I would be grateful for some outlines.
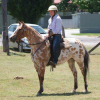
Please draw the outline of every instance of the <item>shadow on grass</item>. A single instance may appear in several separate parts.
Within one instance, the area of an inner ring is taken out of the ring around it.
[[[33,96],[17,96],[20,98],[24,98],[25,97],[26,98],[35,97]]]
[[[18,49],[19,48],[10,48],[11,51],[19,52]],[[23,53],[30,53],[32,51],[30,50],[23,50]],[[20,51],[20,53],[21,53],[21,52]]]
[[[24,57],[25,55],[12,52],[10,52],[10,56],[15,55]]]
[[[67,96],[80,95],[86,95],[92,93],[90,92],[85,93],[83,92],[77,92],[75,93],[56,93],[48,94],[44,93],[40,95],[39,95],[35,97],[45,96]],[[20,99],[20,97],[23,98],[33,97],[35,96],[18,96]]]
[[[51,94],[48,94],[44,93],[41,95],[39,96],[70,96],[75,95],[79,95],[84,94],[82,95],[86,94],[84,95],[92,93],[90,92],[85,93],[83,92],[76,92],[74,93],[57,93],[53,94],[55,93]]]
[[[10,48],[11,52],[10,50],[10,56],[15,55],[24,57],[25,55],[22,53],[30,53],[30,51],[28,50],[22,52],[18,52],[18,49],[14,48]]]

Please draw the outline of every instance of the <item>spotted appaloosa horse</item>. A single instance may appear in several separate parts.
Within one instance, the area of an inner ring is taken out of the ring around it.
[[[46,42],[41,42],[44,41],[44,40],[40,34],[34,29],[28,26],[23,23],[20,22],[19,25],[14,33],[10,38],[10,41],[15,42],[15,41],[19,41],[22,38],[27,37],[29,44],[36,44],[38,45],[30,45],[31,49],[31,57],[34,64],[34,66],[38,74],[38,76],[40,84],[40,88],[37,94],[38,95],[40,95],[43,91],[43,83],[45,70],[45,66],[46,66],[49,60],[51,55],[50,54],[50,46],[49,48],[46,44]],[[78,87],[77,82],[77,71],[75,67],[75,60],[79,66],[82,73],[84,79],[85,91],[85,92],[89,91],[87,89],[88,84],[87,86],[87,77],[86,79],[88,67],[89,61],[89,56],[85,48],[85,47],[82,42],[77,39],[72,38],[66,38],[65,40],[67,39],[68,41],[68,42],[73,46],[67,49],[67,48],[62,49],[59,57],[57,65],[60,64],[65,63],[63,62],[68,62],[69,66],[69,67],[71,70],[73,74],[74,78],[74,88],[72,92],[75,92]],[[41,47],[41,44],[37,44],[38,43],[43,43]]]

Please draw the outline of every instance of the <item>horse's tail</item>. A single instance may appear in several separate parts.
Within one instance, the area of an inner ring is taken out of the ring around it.
[[[85,52],[84,61],[84,68],[85,68],[84,73],[85,77],[87,75],[87,71],[89,71],[89,55],[86,49],[85,48]]]

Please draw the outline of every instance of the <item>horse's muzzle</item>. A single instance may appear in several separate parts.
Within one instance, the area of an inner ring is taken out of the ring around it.
[[[15,37],[17,36],[12,36],[9,38],[11,42],[15,42],[17,38]]]

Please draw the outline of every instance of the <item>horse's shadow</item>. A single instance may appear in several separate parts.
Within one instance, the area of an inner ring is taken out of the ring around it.
[[[77,95],[84,94],[82,95],[86,94],[84,95],[92,93],[90,92],[85,92],[87,93],[81,92],[76,92],[74,93],[56,93],[48,94],[44,93],[41,95],[39,96],[68,96]]]
[[[36,97],[45,96],[68,96],[79,95],[83,95],[81,94],[86,95],[92,93],[90,92],[85,92],[87,93],[81,92],[77,92],[73,93],[56,93],[48,94],[44,93],[42,94],[37,96],[36,94]],[[28,98],[33,97],[35,96],[18,96],[21,97]]]

